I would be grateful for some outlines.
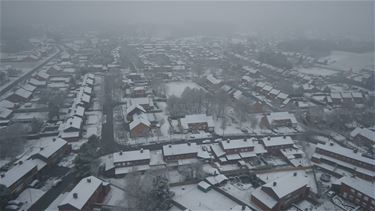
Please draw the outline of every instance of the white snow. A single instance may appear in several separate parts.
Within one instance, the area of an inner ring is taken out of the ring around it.
[[[188,87],[194,89],[192,88],[204,89],[197,84],[193,82],[171,82],[166,84],[166,88],[167,96],[171,96],[173,95],[177,97],[180,97],[185,89],[186,88]]]

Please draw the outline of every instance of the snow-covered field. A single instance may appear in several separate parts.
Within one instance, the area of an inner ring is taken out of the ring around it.
[[[328,66],[334,68],[342,70],[347,70],[345,71],[352,69],[355,71],[359,70],[366,67],[370,67],[374,68],[374,52],[364,53],[357,53],[341,51],[333,51],[329,56],[324,59],[328,59]]]
[[[197,89],[203,88],[197,84],[193,82],[171,82],[166,84],[166,88],[167,96],[171,96],[174,95],[178,97],[180,97],[185,89],[185,88],[189,87],[190,88],[199,88]]]
[[[310,75],[319,76],[329,76],[333,75],[337,73],[336,71],[323,68],[317,67],[313,67],[309,68],[298,68],[297,70],[298,72]]]

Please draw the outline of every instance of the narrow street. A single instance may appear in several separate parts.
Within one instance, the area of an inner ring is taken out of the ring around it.
[[[113,85],[114,75],[110,73],[105,74],[104,82],[104,86],[105,94],[104,98],[105,100],[103,104],[103,112],[102,133],[102,149],[105,153],[109,153],[119,149],[119,145],[114,141],[113,120],[113,108],[112,97]]]

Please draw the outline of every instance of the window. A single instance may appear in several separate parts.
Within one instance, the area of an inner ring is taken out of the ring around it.
[[[350,193],[353,193],[354,195],[355,191],[354,189],[350,189]]]
[[[362,194],[359,192],[357,192],[357,196],[360,197],[362,197]]]
[[[366,196],[364,196],[364,200],[367,201],[368,201],[369,198]]]

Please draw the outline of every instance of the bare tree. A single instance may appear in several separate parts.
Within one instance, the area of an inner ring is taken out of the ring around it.
[[[174,193],[169,190],[169,183],[167,178],[165,169],[161,169],[157,170],[150,170],[146,171],[143,175],[139,172],[131,173],[127,175],[125,180],[127,189],[126,195],[124,197],[127,201],[129,207],[135,210],[147,211],[160,210],[168,210],[172,206],[171,202]]]

